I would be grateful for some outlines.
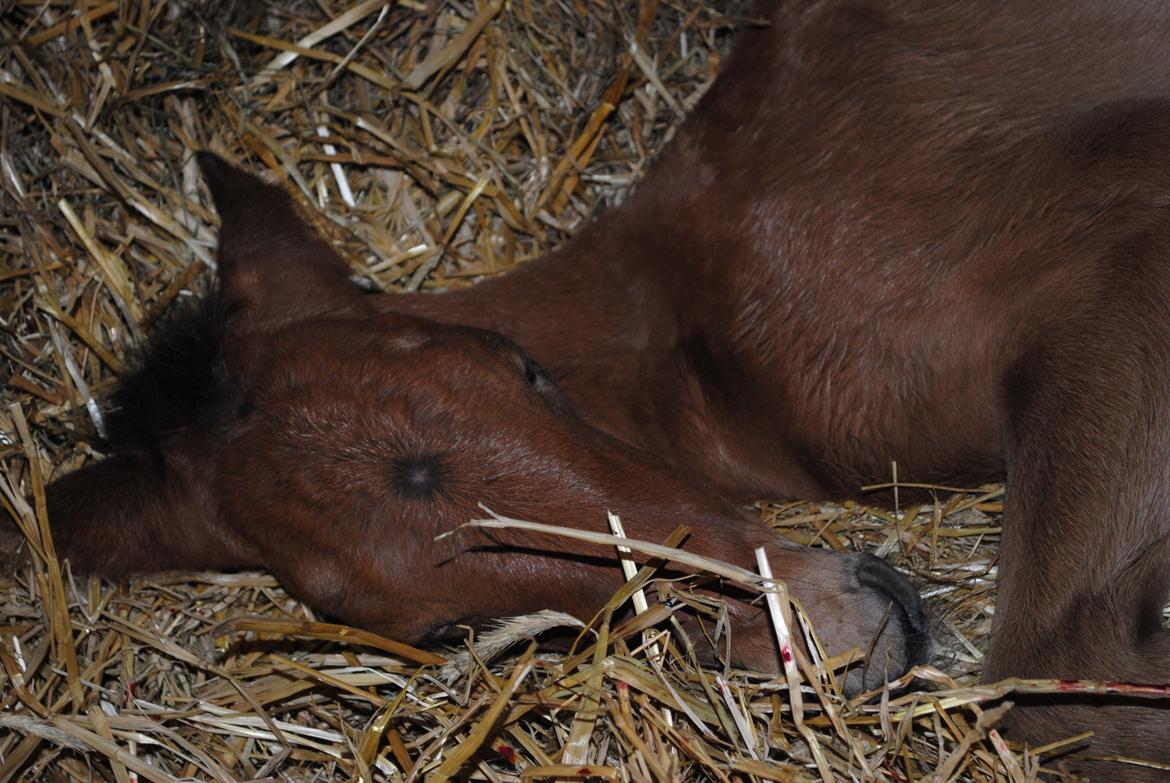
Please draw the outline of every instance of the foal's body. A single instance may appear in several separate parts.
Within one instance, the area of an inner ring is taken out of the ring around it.
[[[384,298],[382,306],[499,330],[526,347],[602,427],[709,481],[728,497],[840,497],[890,478],[892,461],[906,482],[969,486],[1007,475],[1009,496],[994,640],[985,676],[1057,676],[1170,683],[1170,645],[1161,617],[1170,582],[1170,86],[1170,8],[1154,3],[942,3],[916,2],[782,4],[768,29],[746,32],[722,75],[629,203],[590,226],[561,251],[512,275],[446,297]],[[1063,708],[1053,712],[1065,732],[1086,724],[1104,738],[1097,747],[1170,761],[1170,710],[1128,708],[1138,724],[1122,720],[1123,709]]]
[[[1005,376],[1064,322],[1100,305],[1103,287],[1120,296],[1107,257],[1119,238],[1156,227],[1164,194],[1159,95],[1169,91],[1170,51],[1149,18],[1101,19],[1092,11],[1056,26],[1063,8],[956,9],[936,2],[818,4],[806,13],[778,13],[771,29],[748,31],[713,88],[627,204],[598,220],[558,253],[508,276],[446,296],[382,300],[382,307],[495,329],[511,336],[551,370],[570,397],[624,439],[662,453],[739,499],[767,496],[840,497],[889,478],[892,460],[908,481],[977,483],[1004,475]],[[1093,48],[1073,37],[1079,28],[1092,28]],[[1152,295],[1150,281],[1125,282]]]
[[[213,160],[205,162],[222,219],[222,360],[241,404],[215,412],[205,430],[172,435],[167,421],[107,461],[57,483],[54,515],[66,554],[93,556],[111,522],[83,509],[120,480],[130,512],[158,550],[145,560],[126,548],[95,557],[99,568],[268,565],[299,595],[347,619],[411,638],[460,619],[532,609],[534,596],[586,615],[617,581],[612,563],[573,560],[553,566],[533,553],[476,551],[433,537],[474,514],[479,499],[499,511],[596,528],[601,510],[617,506],[641,538],[662,538],[679,518],[696,524],[695,549],[746,560],[752,544],[767,543],[842,646],[867,640],[891,599],[903,612],[884,653],[901,666],[916,658],[900,648],[921,629],[901,585],[856,563],[792,551],[745,526],[720,498],[841,496],[889,478],[892,461],[904,481],[968,485],[1007,475],[1008,501],[989,677],[1027,675],[1170,682],[1170,645],[1160,617],[1170,580],[1167,461],[1170,411],[1170,18],[1156,2],[950,4],[894,0],[779,5],[768,28],[746,31],[720,78],[627,204],[588,227],[565,248],[506,277],[443,296],[363,296],[348,284],[344,264],[302,228],[278,193]],[[1096,749],[1170,760],[1170,720],[1160,704],[1099,707],[1058,702],[1019,713],[1029,737],[1094,728]],[[767,663],[766,634],[749,621],[740,659]],[[369,549],[349,552],[322,519],[362,529]],[[398,549],[378,550],[375,522],[392,507]],[[488,572],[483,593],[445,597],[442,586],[475,579]],[[221,543],[213,553],[199,547],[209,528]],[[412,611],[393,614],[387,594]],[[523,353],[548,368],[560,391]]]

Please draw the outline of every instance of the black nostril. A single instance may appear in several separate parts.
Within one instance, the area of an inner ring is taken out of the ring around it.
[[[900,611],[906,638],[906,655],[907,667],[924,662],[928,659],[930,649],[929,620],[920,594],[909,581],[883,560],[875,556],[863,553],[859,555],[855,575],[860,585],[882,593],[890,598],[896,610]]]

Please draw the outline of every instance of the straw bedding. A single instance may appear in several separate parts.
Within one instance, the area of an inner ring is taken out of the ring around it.
[[[454,287],[507,271],[562,241],[596,213],[618,203],[717,72],[734,29],[755,23],[745,2],[474,0],[374,2],[67,2],[14,0],[0,4],[0,485],[1,526],[15,521],[43,552],[50,547],[41,503],[49,479],[99,456],[100,404],[149,321],[206,286],[213,266],[215,219],[191,158],[192,150],[211,147],[283,182],[318,216],[317,224],[372,284],[390,290]],[[805,681],[797,701],[783,678],[700,669],[657,607],[645,617],[652,630],[595,624],[569,655],[546,655],[523,643],[501,652],[421,651],[316,618],[266,574],[166,574],[118,584],[75,578],[48,556],[21,570],[0,592],[0,780],[446,780],[1034,780],[1056,769],[1041,756],[1010,749],[992,728],[1003,707],[993,700],[1013,686],[975,687],[990,622],[1001,491],[985,487],[891,514],[850,505],[760,504],[759,517],[797,542],[887,555],[922,586],[936,618],[939,660],[891,690],[847,702],[824,680]],[[441,667],[463,653],[462,672]]]

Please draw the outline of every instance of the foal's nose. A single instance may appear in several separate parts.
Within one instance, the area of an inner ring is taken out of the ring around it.
[[[904,659],[906,668],[926,661],[930,652],[929,619],[920,594],[908,580],[882,559],[866,553],[857,555],[855,574],[858,584],[883,596],[891,608],[890,621],[901,624],[904,640]]]

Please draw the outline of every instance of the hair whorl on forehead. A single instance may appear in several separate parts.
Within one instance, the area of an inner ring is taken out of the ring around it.
[[[447,467],[441,455],[436,453],[422,455],[405,456],[395,459],[392,464],[392,484],[396,492],[405,498],[418,499],[430,499],[441,493],[445,485]]]

